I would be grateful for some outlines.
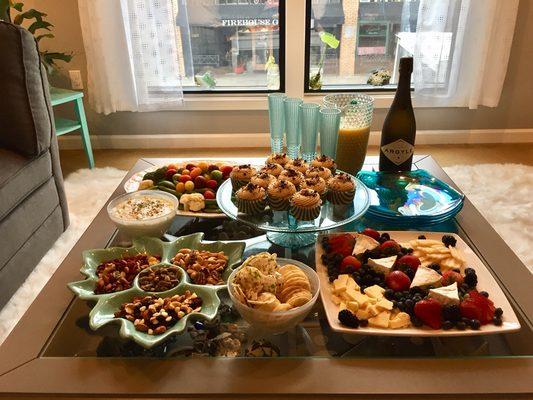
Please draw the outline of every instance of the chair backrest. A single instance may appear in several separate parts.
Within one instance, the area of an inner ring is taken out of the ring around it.
[[[28,157],[35,157],[47,150],[50,145],[51,136],[55,134],[49,94],[49,87],[45,71],[41,64],[37,44],[32,34],[24,28],[0,20],[0,146],[17,152]]]

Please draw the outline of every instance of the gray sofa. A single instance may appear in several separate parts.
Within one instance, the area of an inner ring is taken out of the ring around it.
[[[31,33],[15,25],[0,20],[0,309],[2,308],[69,224],[68,212],[59,160],[58,148],[49,96],[49,87],[45,71],[41,65],[37,45]]]

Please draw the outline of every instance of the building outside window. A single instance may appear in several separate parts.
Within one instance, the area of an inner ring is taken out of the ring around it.
[[[395,89],[395,72],[399,56],[409,53],[409,41],[416,31],[419,0],[308,0],[307,11],[306,91],[327,90],[348,90]],[[333,35],[339,42],[335,49],[323,41],[321,36],[323,32]]]
[[[176,20],[181,64],[184,77],[183,86],[185,91],[272,91],[283,90],[283,47],[279,44],[284,42],[282,21],[284,16],[284,1],[274,0],[175,0],[177,12]]]

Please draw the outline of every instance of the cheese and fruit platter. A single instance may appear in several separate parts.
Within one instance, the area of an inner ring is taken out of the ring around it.
[[[316,268],[321,284],[321,296],[329,323],[334,331],[350,334],[396,336],[458,336],[505,333],[520,330],[520,324],[506,297],[489,271],[469,246],[457,235],[448,233],[402,231],[380,232],[367,228],[361,232],[326,234],[320,236],[316,246]]]

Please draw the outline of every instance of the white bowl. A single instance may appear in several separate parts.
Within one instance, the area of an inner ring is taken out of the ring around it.
[[[145,236],[160,237],[164,235],[170,226],[176,214],[177,209],[179,205],[179,200],[172,194],[157,190],[143,190],[135,192],[129,193],[119,196],[108,203],[107,210],[109,217],[115,224],[121,232],[130,238],[133,238]],[[173,206],[167,213],[159,216],[140,220],[123,219],[113,213],[113,209],[119,204],[131,198],[139,197],[141,196],[147,196],[160,198],[171,202]]]
[[[310,301],[303,305],[286,311],[281,311],[269,312],[252,308],[242,303],[234,296],[232,283],[236,273],[241,267],[235,269],[228,278],[228,291],[235,308],[236,308],[244,320],[248,322],[254,328],[262,332],[272,334],[277,334],[284,333],[303,321],[314,305],[319,295],[320,283],[317,273],[311,268],[300,261],[282,258],[277,258],[277,262],[281,266],[288,264],[292,264],[300,268],[308,277],[311,287],[311,291],[313,296]]]

